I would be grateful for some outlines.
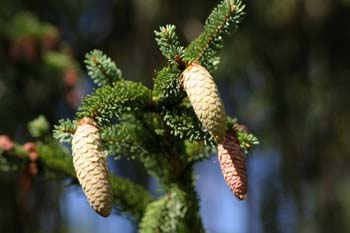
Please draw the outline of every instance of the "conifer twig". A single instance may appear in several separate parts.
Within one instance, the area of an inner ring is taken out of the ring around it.
[[[153,200],[153,197],[141,186],[120,177],[114,175],[110,173],[109,178],[112,184],[113,196],[114,196],[113,201],[119,211],[130,213],[135,219],[139,219],[143,215],[147,205]],[[45,144],[41,143],[37,143],[36,149],[39,156],[38,162],[42,165],[43,170],[38,173],[43,175],[47,172],[53,172],[56,176],[76,179],[75,173],[70,155],[56,143]],[[15,144],[14,148],[8,151],[2,151],[0,154],[0,158],[4,159],[11,165],[16,165],[17,170],[18,169],[22,168],[17,165],[29,163],[29,155],[27,151],[23,150],[23,145]]]

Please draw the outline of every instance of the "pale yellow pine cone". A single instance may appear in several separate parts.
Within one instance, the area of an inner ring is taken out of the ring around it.
[[[104,217],[109,216],[112,208],[112,191],[108,176],[106,158],[106,154],[102,147],[99,130],[97,125],[92,118],[84,118],[79,121],[76,132],[73,137],[72,144],[73,163],[74,165],[77,177],[92,208],[99,214]]]
[[[243,200],[247,197],[248,181],[244,154],[242,150],[236,137],[236,133],[231,129],[228,129],[223,142],[223,143],[218,145],[218,155],[222,173],[226,182],[234,194],[239,200]]]
[[[181,76],[181,81],[184,88],[194,109],[195,112],[203,127],[206,128],[213,137],[218,144],[219,144],[223,141],[227,127],[227,122],[226,115],[222,101],[217,87],[213,78],[207,70],[196,62],[193,62],[184,70]]]

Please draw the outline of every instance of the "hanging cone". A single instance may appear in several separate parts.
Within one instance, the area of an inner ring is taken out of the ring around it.
[[[110,214],[112,206],[112,192],[108,177],[106,155],[102,148],[100,140],[100,135],[98,127],[94,120],[89,118],[83,118],[78,124],[77,129],[73,137],[72,144],[73,163],[75,168],[77,177],[92,208],[99,214],[104,217],[106,217]]]
[[[214,138],[218,144],[222,142],[224,138],[227,127],[227,121],[225,112],[223,104],[216,85],[213,78],[207,70],[196,62],[194,62],[185,69],[180,78],[191,103],[198,118],[201,122],[204,128],[206,128]]]
[[[240,200],[246,199],[247,195],[248,181],[244,155],[242,150],[236,137],[235,133],[232,129],[228,129],[226,133],[223,143],[218,145],[218,155],[222,173],[224,177],[226,182],[236,197]]]

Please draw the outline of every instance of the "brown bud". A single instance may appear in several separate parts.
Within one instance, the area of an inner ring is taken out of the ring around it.
[[[36,162],[38,160],[39,156],[37,152],[35,151],[30,151],[28,157],[29,155],[29,160],[32,162]]]
[[[4,151],[9,151],[13,149],[14,148],[14,144],[12,140],[6,135],[0,135],[0,149]]]
[[[72,68],[67,68],[64,72],[64,82],[67,87],[71,88],[75,86],[77,84],[78,80],[79,77],[78,72],[76,69],[71,67]]]
[[[24,144],[23,143],[22,149],[23,147],[23,150],[27,152],[31,152],[35,151],[36,146],[34,142],[28,142]]]

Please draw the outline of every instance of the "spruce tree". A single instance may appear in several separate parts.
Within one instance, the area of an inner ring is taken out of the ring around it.
[[[249,133],[238,123],[236,119],[226,115],[215,81],[214,73],[219,63],[219,53],[225,39],[236,30],[244,14],[244,6],[240,0],[222,0],[207,18],[202,33],[186,47],[181,44],[176,33],[176,27],[172,25],[161,26],[155,33],[157,43],[161,52],[168,61],[166,66],[155,73],[152,90],[141,83],[127,80],[115,63],[109,57],[99,50],[93,50],[87,54],[85,62],[88,73],[97,86],[94,92],[84,98],[76,114],[76,120],[61,120],[54,128],[53,136],[58,142],[49,135],[47,122],[40,117],[29,124],[32,135],[38,138],[36,145],[30,151],[15,143],[10,147],[0,149],[2,166],[8,169],[17,169],[20,163],[37,163],[38,174],[47,175],[53,174],[57,177],[77,177],[91,205],[102,216],[108,216],[112,206],[123,212],[127,213],[139,222],[139,232],[205,232],[199,213],[199,202],[195,187],[194,164],[210,157],[219,147],[219,158],[223,172],[223,176],[236,197],[243,200],[246,196],[247,188],[247,180],[244,157],[258,140],[255,136]],[[155,198],[144,188],[126,179],[106,172],[106,156],[113,156],[117,159],[123,157],[141,162],[149,174],[157,179],[165,193],[161,198]],[[73,157],[57,142],[73,144]],[[29,156],[34,150],[39,157],[33,159]]]

